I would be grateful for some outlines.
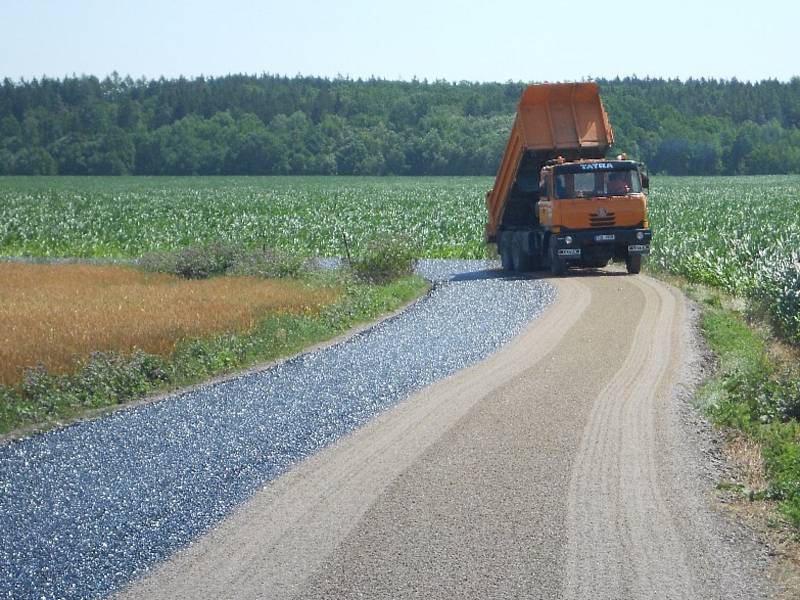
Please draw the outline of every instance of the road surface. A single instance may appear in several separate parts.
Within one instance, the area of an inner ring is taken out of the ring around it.
[[[685,302],[677,291],[645,276],[626,276],[610,271],[597,275],[553,279],[559,297],[542,316],[493,356],[422,390],[264,487],[214,529],[121,592],[120,598],[595,598],[770,598],[763,552],[726,518],[710,509],[710,489],[697,440],[684,421],[685,384],[692,379],[692,343]]]

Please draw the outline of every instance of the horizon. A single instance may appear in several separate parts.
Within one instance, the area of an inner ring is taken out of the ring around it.
[[[124,74],[112,69],[110,73],[101,75],[94,73],[75,73],[57,76],[44,74],[39,76],[12,78],[4,75],[3,81],[9,81],[15,85],[27,84],[37,81],[63,81],[71,79],[94,78],[101,82],[116,76],[123,81],[129,79],[136,83],[142,82],[175,81],[182,79],[189,81],[201,79],[212,80],[234,77],[323,80],[328,81],[366,82],[375,81],[390,83],[408,83],[460,85],[491,85],[524,84],[531,85],[549,83],[569,83],[629,81],[640,81],[645,82],[660,81],[684,84],[691,82],[701,82],[721,84],[737,83],[754,85],[775,82],[782,84],[790,84],[796,80],[800,80],[800,74],[793,75],[786,79],[771,77],[755,80],[745,80],[734,76],[729,78],[721,77],[690,76],[686,78],[631,74],[607,77],[603,76],[556,80],[469,80],[451,80],[444,78],[435,79],[413,76],[409,79],[400,79],[373,75],[365,76],[354,76],[349,74],[323,75],[300,73],[292,75],[265,71],[259,72],[231,72],[223,74],[210,74],[202,73],[190,75],[184,74],[169,76],[162,75],[150,77],[145,75],[134,76],[129,73]]]

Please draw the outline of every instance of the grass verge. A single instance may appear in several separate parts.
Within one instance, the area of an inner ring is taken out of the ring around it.
[[[796,530],[800,527],[800,399],[800,372],[797,361],[800,352],[779,342],[757,320],[749,319],[746,307],[718,290],[704,286],[684,283],[683,290],[703,307],[702,330],[710,348],[719,359],[718,373],[698,390],[696,401],[715,424],[727,433],[729,447],[734,455],[747,457],[749,476],[748,481],[764,482],[739,487],[738,491],[749,500],[776,501],[778,510]]]
[[[128,354],[116,352],[94,352],[75,373],[53,374],[40,367],[28,370],[21,384],[13,387],[0,386],[0,434],[7,434],[22,428],[40,430],[74,420],[95,410],[126,403],[156,392],[170,390],[290,355],[310,346],[333,338],[360,324],[395,310],[426,292],[429,285],[420,277],[408,276],[398,280],[380,283],[366,283],[344,274],[318,275],[320,285],[340,288],[344,291],[337,301],[315,313],[279,313],[265,316],[246,331],[194,338],[180,343],[167,358],[139,351]]]

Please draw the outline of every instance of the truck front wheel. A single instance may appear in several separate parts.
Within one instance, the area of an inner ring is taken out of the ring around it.
[[[629,274],[636,274],[640,273],[642,260],[642,255],[629,255],[626,259],[626,269]]]
[[[563,275],[567,269],[567,265],[565,261],[558,256],[557,247],[556,249],[555,239],[551,238],[549,246],[549,254],[550,270],[552,275],[557,276]]]

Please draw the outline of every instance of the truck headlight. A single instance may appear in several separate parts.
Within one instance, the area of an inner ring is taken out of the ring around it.
[[[637,230],[636,235],[637,240],[643,240],[644,237],[644,233],[642,231],[638,231]]]
[[[565,243],[568,245],[572,244],[573,240],[574,239],[570,236],[566,236],[564,239]]]

